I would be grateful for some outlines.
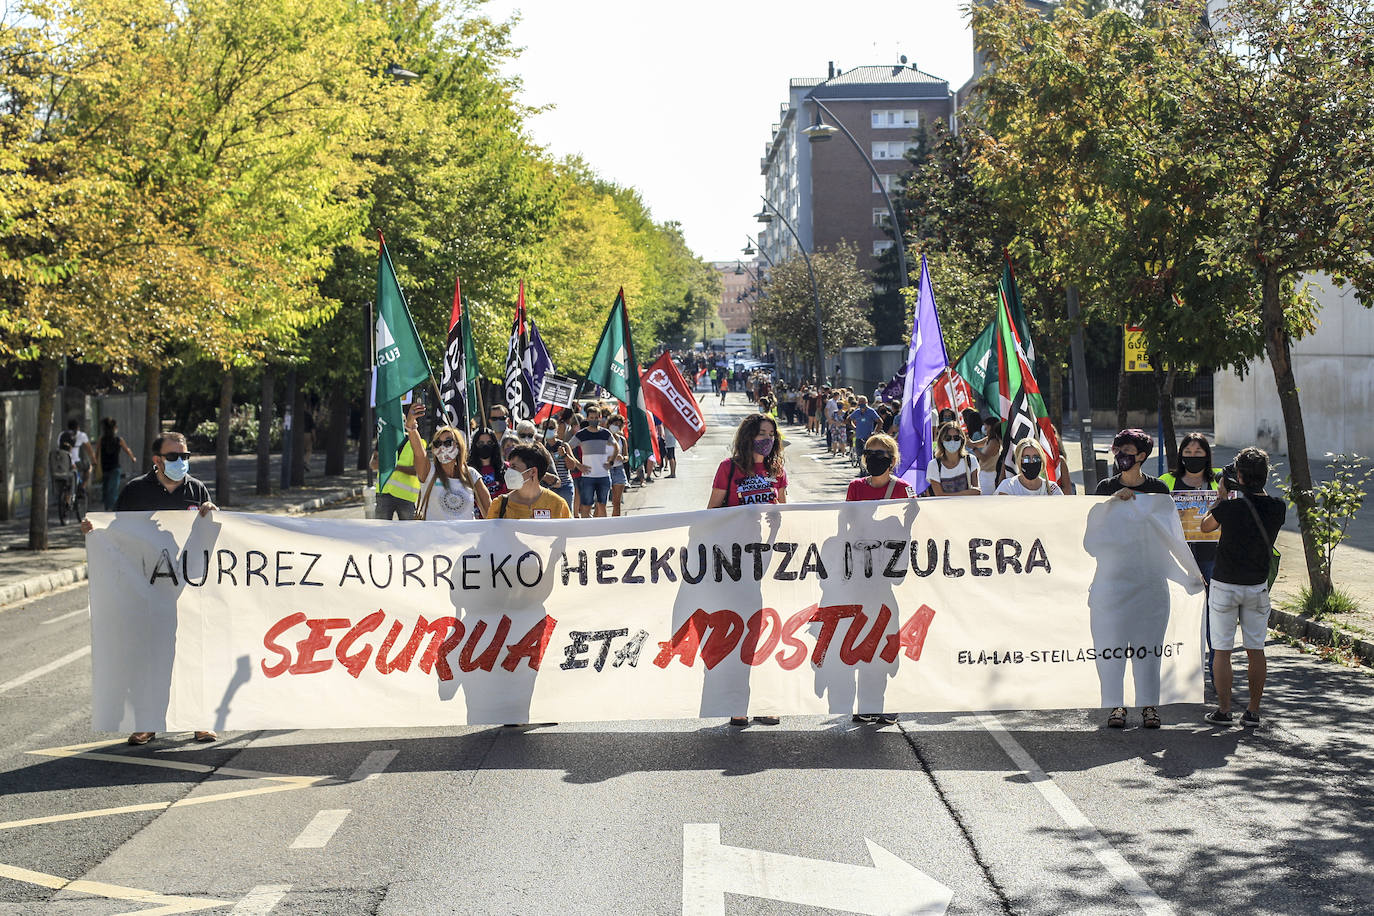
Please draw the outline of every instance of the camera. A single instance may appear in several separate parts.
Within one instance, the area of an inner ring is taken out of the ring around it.
[[[1221,476],[1228,490],[1235,491],[1242,489],[1235,463],[1231,462],[1223,467],[1221,471]]]

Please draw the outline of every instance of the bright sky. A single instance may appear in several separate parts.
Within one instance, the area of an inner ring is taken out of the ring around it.
[[[694,252],[710,260],[732,260],[759,226],[750,216],[759,210],[763,183],[758,164],[792,77],[825,77],[829,60],[844,70],[860,65],[896,63],[900,54],[924,71],[948,80],[956,90],[972,73],[972,38],[960,0],[847,0],[697,0],[688,4],[651,0],[490,0],[485,10],[497,20],[520,11],[514,42],[525,49],[516,66],[524,83],[526,104],[555,106],[530,121],[533,138],[557,155],[580,154],[602,177],[639,188],[658,221],[679,220]]]

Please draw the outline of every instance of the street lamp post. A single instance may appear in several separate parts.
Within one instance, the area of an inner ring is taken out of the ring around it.
[[[818,108],[815,123],[802,131],[811,143],[827,141],[838,129],[850,142],[868,167],[876,184],[882,194],[888,210],[899,254],[898,261],[901,288],[910,286],[904,238],[893,202],[874,164],[857,140],[832,111],[813,95],[807,98]],[[825,113],[835,122],[835,126],[824,123],[821,117],[821,112]]]
[[[825,359],[819,293],[811,259],[795,229],[778,208],[765,197],[761,197],[765,208],[755,215],[760,223],[770,223],[775,216],[781,220],[796,242],[806,264],[813,295],[813,304],[816,329],[817,349],[816,376],[818,383],[824,378]]]

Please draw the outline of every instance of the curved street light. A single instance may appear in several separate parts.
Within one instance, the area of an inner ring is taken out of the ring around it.
[[[813,295],[813,306],[816,329],[817,347],[816,378],[818,383],[824,379],[825,358],[819,294],[813,267],[809,255],[794,228],[778,208],[765,197],[761,197],[765,206],[756,217],[760,223],[771,223],[775,215],[782,221],[796,242],[807,267]]]
[[[816,119],[813,125],[801,131],[811,143],[828,141],[835,133],[840,132],[848,139],[868,167],[885,201],[898,248],[898,263],[901,288],[909,287],[909,278],[905,242],[895,207],[878,171],[871,159],[856,139],[835,114],[817,98],[812,95],[807,98],[817,106]],[[821,115],[822,111],[834,121],[836,126],[824,123]]]

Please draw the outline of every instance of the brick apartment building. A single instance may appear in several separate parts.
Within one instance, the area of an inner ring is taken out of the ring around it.
[[[717,312],[728,334],[749,330],[750,310],[755,292],[753,288],[754,282],[750,272],[756,268],[752,265],[740,273],[735,273],[740,267],[739,261],[718,261],[711,264],[722,280],[722,293]]]
[[[893,195],[899,188],[898,176],[908,169],[904,154],[915,145],[915,135],[935,119],[950,124],[954,114],[954,99],[947,81],[904,63],[891,65],[861,66],[845,71],[830,65],[828,78],[793,78],[760,163],[767,199],[785,214],[808,252],[846,240],[859,246],[860,267],[872,271],[881,253],[895,244],[886,230],[889,220],[884,198],[863,157],[841,133],[824,142],[810,142],[802,130],[814,124],[819,109],[808,100],[819,98],[855,137]],[[798,245],[781,220],[763,226],[759,239],[762,249],[774,263],[795,254]]]

